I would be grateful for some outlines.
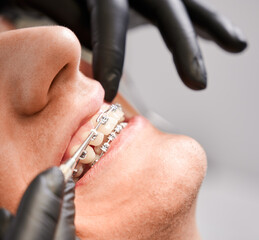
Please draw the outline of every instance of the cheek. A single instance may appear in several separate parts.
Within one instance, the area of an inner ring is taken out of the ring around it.
[[[12,212],[15,213],[17,207],[20,199],[26,187],[26,182],[24,181],[24,177],[21,173],[21,169],[19,163],[21,157],[17,149],[17,145],[8,137],[6,137],[10,135],[4,135],[2,130],[2,134],[0,142],[0,197],[1,195],[0,202],[0,206],[6,208]]]
[[[163,139],[163,135],[159,133],[150,126],[146,132],[143,131],[142,136],[138,141],[134,142],[125,150],[124,154],[119,154],[112,167],[108,169],[99,179],[95,179],[94,183],[90,183],[85,191],[78,189],[76,202],[77,210],[76,222],[78,231],[85,234],[91,239],[101,239],[101,236],[111,236],[107,239],[128,239],[130,231],[132,239],[137,239],[137,236],[142,236],[142,239],[151,239],[150,236],[156,232],[161,232],[163,228],[170,225],[173,215],[170,205],[173,200],[169,197],[172,187],[173,174],[165,164],[166,156],[168,158],[167,150],[160,144]]]
[[[76,79],[72,79],[64,87],[59,89],[57,85],[55,87],[56,94],[51,95],[51,100],[44,110],[32,116],[22,116],[7,109],[1,108],[0,129],[1,129],[0,140],[0,206],[6,207],[14,212],[21,196],[26,187],[33,178],[40,172],[54,165],[59,165],[71,136],[78,126],[75,123],[75,119],[81,119],[80,114],[82,115],[80,111],[84,111],[87,117],[96,108],[92,102],[93,96],[100,87],[98,88],[95,81],[88,80],[79,73]],[[90,106],[84,110],[85,104]],[[86,88],[88,91],[81,91]]]

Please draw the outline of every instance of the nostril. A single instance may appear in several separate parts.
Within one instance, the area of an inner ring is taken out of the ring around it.
[[[67,64],[65,64],[55,76],[51,82],[51,83],[48,89],[48,94],[49,96],[54,94],[55,96],[55,91],[53,94],[52,91],[54,91],[54,88],[59,86],[60,84],[60,87],[64,87],[64,85],[66,81],[69,81],[74,78],[70,75],[69,77],[66,73],[66,72],[70,72],[68,70],[69,65]]]

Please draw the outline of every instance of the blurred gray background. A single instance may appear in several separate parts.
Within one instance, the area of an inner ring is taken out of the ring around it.
[[[249,47],[244,53],[233,55],[225,52],[213,43],[200,39],[200,43],[208,73],[208,86],[206,90],[195,92],[185,87],[178,77],[170,55],[165,46],[157,30],[152,26],[140,27],[130,31],[128,35],[125,68],[127,77],[133,80],[135,88],[150,110],[153,110],[172,123],[175,131],[192,137],[199,141],[206,151],[208,159],[208,172],[200,192],[198,204],[197,216],[199,228],[203,239],[215,240],[244,239],[254,240],[259,239],[259,146],[258,142],[259,132],[259,117],[258,108],[259,96],[258,92],[259,86],[258,78],[259,74],[258,56],[259,52],[259,34],[258,30],[259,18],[259,0],[206,0],[243,30],[249,42]]]

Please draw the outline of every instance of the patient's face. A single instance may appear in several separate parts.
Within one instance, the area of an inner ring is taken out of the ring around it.
[[[86,77],[79,71],[80,55],[80,44],[71,31],[61,27],[43,27],[37,28],[8,31],[0,34],[0,64],[1,68],[0,83],[0,197],[0,205],[14,212],[24,191],[32,179],[40,172],[54,165],[60,165],[61,160],[68,157],[73,146],[81,143],[83,132],[92,127],[90,119],[97,113],[103,105],[104,91],[98,82]],[[206,169],[206,157],[201,147],[192,139],[184,136],[167,134],[159,132],[144,118],[138,116],[128,120],[128,126],[120,133],[120,137],[111,144],[111,149],[78,183],[76,189],[76,225],[77,235],[82,239],[193,239],[197,236],[194,217],[195,199]]]

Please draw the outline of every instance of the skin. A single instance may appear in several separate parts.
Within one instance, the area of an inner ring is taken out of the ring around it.
[[[15,213],[18,204],[23,193],[31,180],[40,172],[54,165],[58,165],[69,143],[71,137],[80,125],[83,117],[86,123],[98,110],[103,101],[104,91],[98,82],[85,76],[79,71],[80,59],[80,45],[74,34],[68,29],[61,27],[42,27],[4,32],[0,34],[0,63],[1,67],[0,84],[0,132],[0,205]],[[162,133],[156,129],[146,120],[136,118],[140,131],[137,135],[125,133],[124,141],[118,150],[110,152],[99,168],[90,175],[85,184],[79,184],[76,189],[76,217],[75,221],[77,236],[82,239],[89,239],[93,240],[102,239],[143,239],[155,240],[162,239],[199,239],[195,218],[196,198],[206,171],[206,156],[201,146],[193,139],[185,136]]]

